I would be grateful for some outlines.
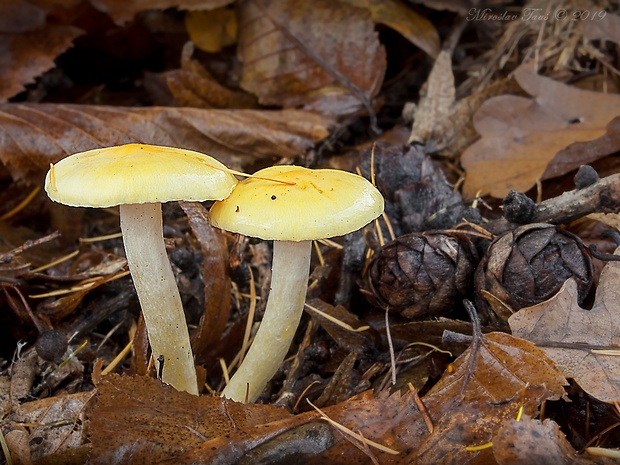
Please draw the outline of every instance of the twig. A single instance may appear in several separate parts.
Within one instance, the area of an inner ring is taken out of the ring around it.
[[[474,371],[478,354],[482,341],[482,337],[483,337],[477,313],[473,304],[468,300],[464,300],[463,303],[472,322],[472,336],[471,350],[469,358],[468,368],[465,374],[462,387],[461,388],[461,394],[465,393],[468,384]]]
[[[521,221],[524,223],[542,223],[561,224],[573,221],[592,213],[620,213],[620,172],[601,179],[586,187],[565,192],[559,196],[551,198],[534,205],[530,214]],[[497,234],[512,228],[510,224],[504,217],[486,225],[487,229]]]

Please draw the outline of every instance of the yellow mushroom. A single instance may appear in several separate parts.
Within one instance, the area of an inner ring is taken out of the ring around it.
[[[285,358],[300,320],[305,300],[309,272],[312,240],[344,235],[359,229],[383,213],[384,203],[383,198],[377,189],[363,177],[344,171],[323,169],[313,170],[296,166],[276,166],[261,170],[238,184],[228,198],[214,203],[209,215],[213,226],[248,236],[274,241],[271,288],[262,322],[253,343],[239,368],[223,391],[224,396],[237,401],[255,401]]]
[[[201,153],[182,149],[141,144],[124,145],[92,150],[72,155],[51,166],[46,178],[45,187],[49,197],[56,202],[77,207],[100,207],[120,206],[120,224],[129,267],[141,306],[154,359],[163,356],[162,380],[178,389],[198,395],[196,375],[187,326],[181,300],[163,240],[161,203],[178,200],[199,201],[223,199],[229,195],[237,181],[219,161]]]

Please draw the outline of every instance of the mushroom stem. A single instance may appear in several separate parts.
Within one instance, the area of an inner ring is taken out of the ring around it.
[[[198,395],[196,374],[187,326],[180,296],[164,244],[162,224],[162,212],[160,203],[120,205],[120,221],[126,255],[129,267],[141,306],[154,359],[163,356],[162,381],[171,385],[178,390]]]
[[[311,248],[312,241],[293,242],[289,241],[274,241],[273,253],[271,287],[263,319],[253,342],[241,365],[224,390],[222,395],[233,400],[241,402],[252,402],[257,399],[269,381],[274,375],[285,358],[301,318],[305,301],[310,264]]]

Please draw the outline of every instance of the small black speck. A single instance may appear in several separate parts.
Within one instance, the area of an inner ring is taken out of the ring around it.
[[[277,196],[276,198],[276,195],[272,195],[271,198],[272,200],[276,200]]]
[[[240,210],[239,206],[236,206],[235,212],[239,212]]]

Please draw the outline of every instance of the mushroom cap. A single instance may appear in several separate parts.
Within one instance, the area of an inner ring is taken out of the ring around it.
[[[45,189],[51,199],[62,204],[85,207],[108,207],[123,204],[153,203],[180,200],[194,201],[219,200],[229,195],[237,180],[222,163],[207,155],[197,152],[183,149],[142,144],[129,144],[92,150],[75,154],[63,159],[50,167],[45,180]]]
[[[289,165],[271,167],[256,172],[253,176],[242,181],[235,187],[229,197],[213,204],[209,216],[212,224],[223,229],[249,236],[270,240],[303,241],[340,236],[361,228],[380,215],[385,207],[383,197],[375,187],[363,177],[342,170],[322,169],[315,170]]]

